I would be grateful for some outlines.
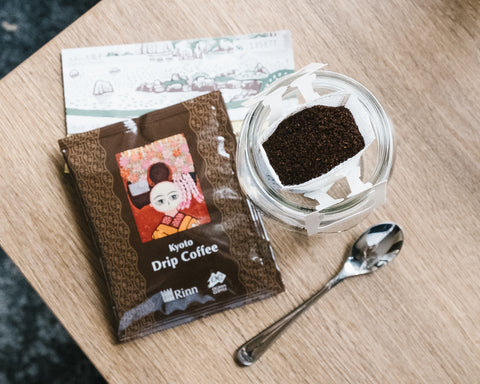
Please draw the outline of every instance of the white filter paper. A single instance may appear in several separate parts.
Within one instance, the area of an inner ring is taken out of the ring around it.
[[[301,194],[318,202],[316,209],[321,210],[344,200],[344,198],[334,199],[327,193],[331,187],[342,178],[346,178],[351,192],[348,197],[358,194],[373,186],[369,183],[364,183],[361,179],[360,159],[365,150],[376,139],[367,111],[355,95],[340,93],[333,93],[321,96],[314,92],[312,86],[308,87],[308,83],[312,84],[315,76],[311,74],[307,75],[297,80],[297,84],[301,84],[300,91],[307,101],[304,105],[287,108],[282,115],[275,120],[262,134],[261,139],[262,144],[271,136],[281,122],[290,116],[304,109],[319,105],[335,107],[343,106],[350,110],[365,142],[365,147],[354,156],[338,165],[325,174],[298,185],[283,185],[270,163],[264,149],[260,145],[260,155],[263,159],[264,166],[263,171],[268,183],[271,187]],[[268,100],[268,95],[264,104],[269,106],[272,100]],[[278,95],[272,96],[278,101]]]

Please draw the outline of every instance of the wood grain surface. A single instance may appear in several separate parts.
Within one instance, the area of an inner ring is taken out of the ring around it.
[[[112,383],[480,383],[480,257],[479,253],[480,169],[480,57],[480,2],[436,0],[414,1],[382,0],[280,1],[136,0],[104,0],[0,81],[0,107],[1,157],[0,244],[104,376]],[[64,164],[56,142],[65,132],[60,50],[66,48],[252,33],[286,29],[291,30],[297,69],[315,60],[329,63],[328,69],[351,76],[369,88],[385,108],[396,128],[397,156],[393,176],[388,186],[388,202],[355,228],[343,233],[308,237],[284,230],[269,220],[267,225],[286,286],[286,292],[274,298],[223,313],[119,346],[114,343],[104,281],[78,200],[62,169]],[[405,231],[406,240],[400,256],[389,266],[375,274],[346,281],[323,298],[288,330],[255,366],[239,369],[231,359],[236,347],[307,298],[336,272],[351,242],[370,225],[387,220],[398,222]]]

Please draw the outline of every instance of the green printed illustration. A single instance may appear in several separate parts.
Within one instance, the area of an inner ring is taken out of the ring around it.
[[[262,91],[277,79],[294,71],[294,65],[290,34],[287,30],[254,35],[171,41],[104,47],[69,49],[62,51],[62,59],[66,109],[67,133],[79,133],[129,118],[136,117],[148,112],[181,102],[211,91],[220,90],[226,103],[231,120],[242,120],[246,112],[244,102]]]

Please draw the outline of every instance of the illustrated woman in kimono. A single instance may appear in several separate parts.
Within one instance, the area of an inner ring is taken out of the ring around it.
[[[183,173],[179,175],[172,175],[170,169],[166,164],[159,162],[150,166],[147,179],[149,191],[138,195],[133,194],[131,189],[127,187],[132,203],[139,209],[148,204],[155,210],[164,214],[159,224],[152,234],[152,239],[155,240],[199,225],[198,219],[182,211],[189,208],[193,197],[198,202],[203,201],[203,197],[197,188],[192,176],[188,173]]]

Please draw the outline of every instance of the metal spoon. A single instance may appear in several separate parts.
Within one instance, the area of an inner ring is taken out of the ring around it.
[[[394,259],[401,249],[403,242],[403,233],[400,227],[393,223],[383,223],[372,227],[361,235],[352,247],[350,254],[346,260],[340,272],[321,289],[299,306],[288,314],[274,323],[238,348],[235,355],[235,359],[239,365],[248,366],[254,363],[273,343],[288,326],[301,314],[332,288],[345,279],[349,277],[360,275],[372,272]]]

